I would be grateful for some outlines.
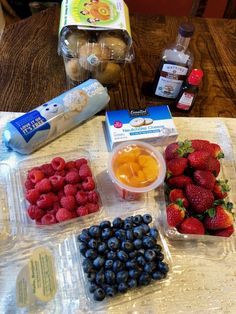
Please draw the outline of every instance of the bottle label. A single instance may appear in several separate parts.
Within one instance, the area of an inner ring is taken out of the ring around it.
[[[161,71],[158,83],[156,88],[155,95],[167,98],[176,98],[180,90],[184,80],[188,71],[188,68],[172,64],[164,64],[161,70]]]
[[[189,109],[191,106],[193,102],[194,96],[194,94],[186,92],[185,91],[179,100],[176,106],[178,109],[185,110],[189,110]]]

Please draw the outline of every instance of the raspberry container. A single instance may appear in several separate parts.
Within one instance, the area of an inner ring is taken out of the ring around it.
[[[231,189],[228,193],[228,196],[226,200],[232,202],[234,205],[233,211],[235,214],[236,208],[235,209],[236,199],[236,178],[234,156],[230,137],[227,128],[223,122],[219,120],[215,121],[213,120],[207,131],[196,129],[195,130],[191,122],[185,124],[184,133],[188,137],[179,136],[177,141],[183,141],[187,139],[203,139],[220,145],[224,153],[224,158],[220,159],[221,169],[217,179],[227,179]],[[235,250],[236,238],[236,231],[228,238],[210,235],[198,235],[182,234],[178,232],[176,228],[168,226],[166,212],[166,208],[168,201],[166,198],[166,204],[164,201],[161,205],[160,218],[164,234],[171,240],[178,240],[186,242],[189,242],[189,245],[185,244],[191,251],[193,247],[193,243],[195,241],[193,253],[195,254],[210,252],[211,249],[212,254],[224,254],[225,252]],[[204,245],[198,250],[195,249],[198,241],[200,246]],[[234,223],[234,229],[236,226],[234,221]],[[162,192],[165,192],[163,188]]]
[[[74,219],[79,223],[82,218],[83,213],[80,212],[81,216],[75,213],[78,207],[82,206],[81,203],[76,203],[71,211],[72,215],[69,215],[69,218],[64,221],[62,217],[57,223],[51,224],[40,223],[44,220],[40,219],[31,219],[27,211],[29,207],[30,203],[25,196],[27,191],[25,184],[28,172],[32,169],[36,169],[42,165],[51,163],[52,159],[56,157],[62,157],[66,162],[81,159],[87,159],[87,164],[91,170],[93,180],[95,184],[95,188],[91,186],[89,189],[96,192],[96,201],[82,200],[83,205],[87,205],[91,207],[90,213],[86,212],[85,219],[90,219],[92,215],[99,216],[103,209],[102,200],[101,185],[97,177],[96,167],[91,160],[88,151],[81,149],[71,151],[44,156],[28,158],[18,162],[15,169],[11,169],[14,171],[14,180],[10,181],[14,196],[9,195],[9,202],[11,207],[11,211],[13,212],[11,220],[25,224],[30,224],[42,227],[55,227],[58,225],[64,225]],[[54,208],[52,203],[49,207],[42,208],[44,215],[48,213],[56,217],[56,211],[51,212],[48,211]],[[71,185],[76,186],[77,192],[84,190],[81,186],[87,179],[83,179],[83,181],[77,184],[73,184]],[[54,192],[57,198],[62,191],[64,187],[63,185],[59,192],[57,188]],[[97,204],[96,207],[87,204],[92,202]],[[68,207],[67,203],[65,206],[61,202],[59,207]],[[55,198],[54,202],[58,203],[59,200]],[[40,194],[47,194],[47,192],[40,192]],[[65,175],[65,174],[59,172],[56,174]],[[86,193],[88,199],[89,190]],[[34,200],[31,204],[35,204]],[[62,193],[62,196],[67,196]]]

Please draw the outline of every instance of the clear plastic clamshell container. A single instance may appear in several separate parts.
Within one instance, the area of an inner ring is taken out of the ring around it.
[[[221,168],[217,179],[227,179],[230,187],[226,201],[232,202],[234,206],[233,211],[235,214],[236,210],[236,182],[235,161],[230,137],[227,128],[223,122],[219,120],[212,120],[211,125],[206,126],[206,130],[199,129],[190,121],[185,123],[183,130],[176,141],[183,141],[187,139],[201,139],[210,141],[210,142],[219,144],[224,152],[224,158],[220,159]],[[159,219],[163,229],[164,234],[168,237],[168,239],[172,244],[180,249],[185,249],[185,253],[190,252],[194,255],[200,255],[204,256],[208,255],[221,257],[229,251],[234,252],[236,251],[236,231],[229,237],[230,238],[210,235],[201,235],[181,234],[176,228],[168,226],[166,214],[166,207],[169,203],[168,196],[165,196],[166,201],[162,203],[159,203],[161,209],[159,213],[160,214]],[[164,197],[165,190],[163,186],[163,199]],[[175,240],[183,241],[184,243],[177,242]],[[234,229],[236,229],[236,225],[234,220]]]
[[[131,302],[133,307],[141,296],[157,293],[156,298],[161,298],[160,290],[169,288],[172,274],[172,258],[167,244],[161,232],[160,231],[156,242],[161,245],[164,256],[164,261],[169,265],[169,270],[166,277],[160,280],[153,280],[149,285],[131,289],[124,294],[120,293],[113,297],[107,297],[102,301],[95,301],[88,289],[88,282],[82,267],[83,258],[79,250],[78,236],[84,228],[88,228],[92,225],[99,225],[101,221],[107,220],[112,221],[118,215],[124,219],[129,215],[120,215],[117,211],[116,215],[109,215],[103,211],[102,217],[94,217],[91,221],[84,219],[82,225],[75,223],[64,226],[62,233],[55,230],[41,229],[37,229],[32,226],[24,226],[12,223],[9,232],[9,241],[6,243],[0,243],[0,267],[1,271],[0,276],[0,298],[1,296],[0,309],[0,313],[80,313],[84,312],[93,313],[94,311],[117,310],[121,303],[123,312],[129,309]],[[131,215],[141,214],[142,215],[148,213],[152,215],[153,221],[150,225],[154,225],[159,229],[156,218],[156,207],[151,211],[139,210],[133,211]]]

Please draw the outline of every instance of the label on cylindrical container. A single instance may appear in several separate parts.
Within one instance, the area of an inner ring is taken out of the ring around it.
[[[194,98],[194,94],[192,93],[184,92],[180,98],[176,106],[178,109],[185,110],[189,110],[189,109],[191,106],[193,102]]]

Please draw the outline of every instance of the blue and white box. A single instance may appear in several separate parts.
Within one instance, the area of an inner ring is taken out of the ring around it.
[[[161,106],[157,106],[147,107],[146,109],[130,110],[125,110],[107,111],[106,114],[106,121],[105,121],[107,138],[109,149],[112,150],[115,145],[122,142],[126,141],[141,140],[149,143],[155,146],[165,146],[177,139],[178,133],[176,128],[170,111],[168,105],[163,105]]]

